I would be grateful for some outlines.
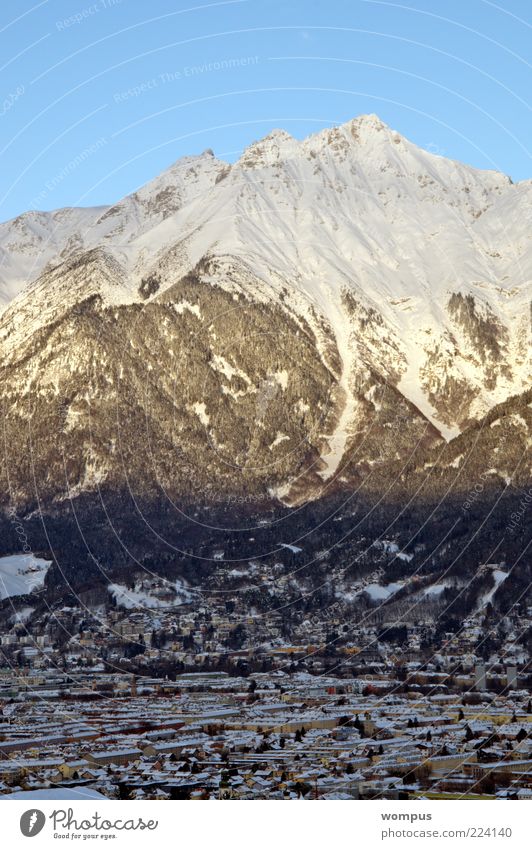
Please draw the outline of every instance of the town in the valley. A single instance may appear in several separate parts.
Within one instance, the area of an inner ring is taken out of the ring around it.
[[[53,790],[56,795],[75,792],[76,798],[149,799],[319,799],[532,798],[532,679],[524,637],[532,624],[532,610],[518,606],[504,618],[490,615],[489,604],[468,615],[459,630],[448,632],[422,612],[408,624],[348,623],[334,604],[319,616],[299,617],[288,631],[280,611],[251,616],[236,594],[230,603],[223,597],[199,600],[183,587],[174,605],[138,589],[111,586],[113,604],[91,611],[81,605],[51,610],[28,623],[32,608],[19,606],[1,639],[0,696],[0,794]]]

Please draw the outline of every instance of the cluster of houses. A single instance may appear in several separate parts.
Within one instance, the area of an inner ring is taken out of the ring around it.
[[[478,669],[469,690],[443,691],[436,681],[421,686],[422,672],[412,673],[410,688],[380,688],[376,676],[357,678],[276,670],[244,677],[221,672],[195,672],[176,675],[175,680],[88,671],[70,672],[22,670],[17,674],[5,667],[0,677],[0,795],[23,790],[75,789],[80,798],[91,790],[108,797],[128,799],[292,798],[321,799],[532,797],[532,707],[527,690],[519,688],[520,670],[502,693],[489,692]]]

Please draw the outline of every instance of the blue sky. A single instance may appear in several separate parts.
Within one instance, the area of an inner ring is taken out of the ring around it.
[[[5,220],[29,208],[51,209],[65,206],[111,203],[146,182],[179,157],[212,148],[217,156],[233,161],[247,144],[280,126],[298,138],[370,111],[422,147],[482,168],[498,168],[518,180],[532,177],[530,158],[531,10],[529,0],[403,0],[305,0],[237,0],[228,3],[199,0],[21,0],[0,5],[1,80],[0,105],[0,219]]]

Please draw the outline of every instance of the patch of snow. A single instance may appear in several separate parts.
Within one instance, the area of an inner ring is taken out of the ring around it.
[[[423,589],[422,594],[427,597],[434,596],[439,596],[450,584],[443,582],[442,583],[434,584]]]
[[[274,373],[273,377],[282,389],[284,391],[287,389],[289,376],[287,370],[281,370]]]
[[[201,312],[199,306],[196,304],[192,304],[185,300],[180,302],[173,305],[176,313],[181,314],[186,310],[196,315],[200,320],[202,317]]]
[[[271,450],[284,441],[288,440],[291,438],[290,437],[278,431],[275,439],[271,444],[269,447],[270,449]]]
[[[365,586],[363,592],[368,594],[372,601],[379,601],[386,600],[398,591],[403,585],[403,583],[399,582],[397,583],[393,583],[383,586],[379,584],[372,584]]]
[[[222,356],[217,354],[212,357],[211,367],[223,374],[230,381],[234,376],[238,376],[246,383],[249,385],[251,381],[246,373],[242,370],[232,365]]]
[[[193,409],[203,425],[206,427],[210,424],[210,418],[206,411],[206,404],[203,402],[197,402],[193,405]]]
[[[175,594],[174,598],[158,597],[155,593],[155,588],[150,588],[147,581],[137,582],[133,590],[121,584],[113,583],[108,585],[108,591],[114,598],[117,605],[129,610],[138,608],[159,609],[171,608],[189,603],[193,600],[194,596],[183,580],[177,579],[172,586],[172,590]]]
[[[508,573],[498,569],[494,569],[492,572],[494,583],[492,588],[480,598],[477,610],[484,608],[487,604],[491,602],[498,588],[508,577]]]
[[[15,623],[19,622],[24,623],[30,618],[35,608],[31,607],[24,607],[18,610],[17,610],[15,614],[10,618],[10,622]]]
[[[409,562],[412,560],[414,555],[409,553],[403,552],[399,552],[396,554],[396,558],[404,561]]]

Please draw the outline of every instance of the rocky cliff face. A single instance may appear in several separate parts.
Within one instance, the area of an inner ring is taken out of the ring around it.
[[[253,145],[232,165],[217,160],[211,152],[181,160],[141,190],[108,208],[30,212],[0,226],[0,292],[5,303],[0,318],[1,404],[4,422],[3,500],[32,509],[60,504],[70,497],[102,487],[193,503],[245,497],[253,504],[281,500],[292,506],[354,484],[370,489],[390,476],[411,482],[425,464],[433,481],[461,463],[446,444],[496,405],[527,390],[531,381],[531,295],[530,182],[516,185],[497,172],[482,172],[422,151],[370,115],[299,141],[280,130]],[[504,480],[500,448],[483,439],[496,475]],[[507,437],[519,447],[531,430],[526,404],[521,416],[526,432]]]

